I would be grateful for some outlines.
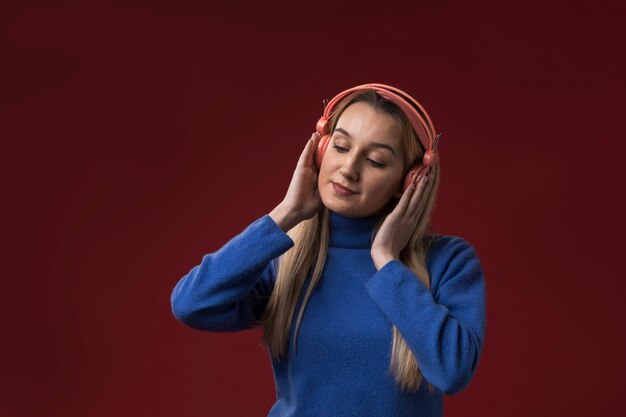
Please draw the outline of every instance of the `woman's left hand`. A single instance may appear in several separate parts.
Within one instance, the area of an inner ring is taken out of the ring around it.
[[[374,239],[372,244],[371,253],[376,269],[379,270],[388,262],[395,259],[399,259],[400,253],[407,244],[411,235],[415,229],[417,222],[419,216],[423,210],[426,202],[425,193],[429,180],[428,176],[418,176],[405,191],[394,209],[385,219]]]

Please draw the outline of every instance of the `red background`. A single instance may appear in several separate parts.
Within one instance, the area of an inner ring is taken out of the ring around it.
[[[623,260],[624,114],[624,11],[619,2],[515,1],[299,1],[230,2],[109,0],[96,2],[3,2],[0,11],[0,136],[2,140],[2,341],[0,349],[0,416],[266,416],[276,396],[269,360],[257,329],[229,335],[193,331],[174,320],[168,300],[174,284],[202,258],[280,202],[288,186],[295,163],[322,110],[322,100],[361,82],[383,82],[409,90],[426,106],[441,136],[442,182],[434,220],[437,232],[465,237],[478,250],[487,278],[488,316],[483,356],[472,384],[460,394],[445,398],[446,416],[579,416],[624,414],[623,381],[625,369],[624,276],[618,268]]]

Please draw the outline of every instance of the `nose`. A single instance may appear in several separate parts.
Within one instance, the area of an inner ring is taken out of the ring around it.
[[[344,164],[340,167],[339,173],[346,178],[353,181],[358,179],[358,167],[356,161],[353,160],[353,158],[348,158]]]

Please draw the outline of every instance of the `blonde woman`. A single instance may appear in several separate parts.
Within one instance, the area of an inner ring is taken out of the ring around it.
[[[277,398],[268,415],[273,417],[300,416],[331,417],[354,416],[442,416],[443,408],[442,394],[453,395],[467,386],[475,372],[482,351],[486,314],[485,282],[481,265],[474,248],[461,237],[434,234],[428,226],[441,177],[437,145],[439,138],[425,109],[410,94],[386,84],[364,84],[341,92],[329,102],[315,132],[304,147],[284,199],[271,212],[259,218],[217,251],[204,256],[201,262],[182,277],[173,290],[171,301],[175,317],[192,328],[214,332],[231,332],[262,326],[275,378]]]

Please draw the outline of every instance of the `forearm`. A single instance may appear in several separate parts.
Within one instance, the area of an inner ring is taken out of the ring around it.
[[[415,275],[411,270],[398,260],[388,263],[366,283],[366,287],[371,296],[390,321],[395,325],[415,356],[426,379],[447,394],[453,394],[464,388],[469,382],[476,368],[482,347],[484,320],[484,289],[482,285],[482,276],[476,276],[472,285],[462,291],[458,291],[464,305],[458,309],[458,300],[453,300],[448,306],[436,300],[431,292]]]
[[[244,298],[252,291],[259,291],[271,293],[270,283],[259,283],[258,287],[253,287],[265,272],[265,279],[270,280],[272,271],[267,270],[269,262],[286,251],[293,245],[293,241],[277,227],[270,218],[264,217],[253,223],[241,233],[233,238],[218,251],[204,256],[201,263],[190,270],[176,285],[171,294],[172,311],[180,321],[194,328],[205,330],[217,330],[226,323],[232,328],[245,325],[251,318],[250,313],[256,306],[246,304]]]

